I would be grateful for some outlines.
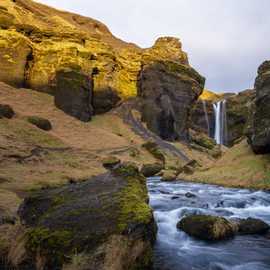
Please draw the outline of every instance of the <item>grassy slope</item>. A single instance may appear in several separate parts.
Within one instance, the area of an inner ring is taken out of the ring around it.
[[[184,178],[185,180],[216,184],[227,186],[240,187],[244,187],[260,189],[270,189],[270,155],[254,155],[248,144],[244,140],[242,142],[232,148],[227,150],[223,157],[217,161],[196,171],[193,175],[180,175],[179,178]]]
[[[105,172],[101,160],[108,155],[116,155],[122,160],[128,160],[139,163],[155,161],[153,157],[140,146],[145,142],[140,137],[133,133],[129,127],[115,114],[109,114],[95,117],[90,123],[83,123],[65,114],[54,106],[52,96],[26,89],[15,89],[0,82],[0,104],[10,104],[16,112],[16,117],[10,120],[0,118],[0,210],[15,213],[16,209],[27,191],[42,187],[60,185],[71,180],[78,181]],[[46,132],[37,128],[26,121],[26,116],[37,115],[49,119],[53,126],[52,131]],[[42,149],[39,153],[31,156],[31,150]]]

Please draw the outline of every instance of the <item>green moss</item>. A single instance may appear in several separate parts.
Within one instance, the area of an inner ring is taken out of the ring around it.
[[[199,134],[198,136],[194,136],[192,139],[197,145],[198,143],[198,145],[211,150],[215,148],[216,144],[213,139],[203,134]]]
[[[200,75],[196,70],[186,65],[181,64],[171,61],[165,61],[161,63],[164,63],[169,72],[176,73],[177,73],[183,77],[184,80],[186,78],[187,82],[188,81],[192,79],[196,80],[203,88],[205,83],[205,78]]]
[[[46,256],[48,258],[49,256],[51,260],[53,260],[56,265],[61,264],[66,260],[65,256],[68,249],[69,250],[71,246],[72,236],[72,232],[64,230],[52,231],[46,228],[41,227],[37,227],[28,231],[27,236],[27,242],[26,246],[29,251],[36,254],[38,251],[42,255]]]
[[[125,177],[136,177],[140,178],[141,177],[139,173],[138,167],[135,164],[131,163],[125,163],[123,164],[114,170],[114,172],[117,176],[118,175]]]
[[[146,190],[145,177],[136,175],[136,177],[130,176],[126,178],[127,184],[123,190],[118,194],[118,198],[120,207],[120,212],[118,222],[118,229],[122,232],[127,228],[129,224],[150,224],[152,217],[152,212],[147,202],[148,201],[147,188]],[[144,181],[144,184],[141,182]]]

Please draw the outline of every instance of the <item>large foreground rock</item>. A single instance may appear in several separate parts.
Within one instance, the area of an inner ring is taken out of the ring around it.
[[[219,240],[224,240],[230,238],[234,236],[234,229],[230,222],[224,218],[220,217],[201,215],[192,215],[183,218],[177,225],[177,228],[182,230],[188,234],[194,237],[204,240],[214,241]]]
[[[91,179],[82,183],[72,184],[57,188],[39,191],[25,200],[19,211],[22,222],[28,229],[25,235],[26,239],[25,248],[27,253],[22,257],[28,259],[17,262],[17,268],[28,265],[30,269],[83,269],[94,270],[98,269],[111,270],[138,269],[147,269],[151,266],[152,258],[152,246],[155,239],[156,227],[151,210],[148,204],[148,198],[145,178],[138,173],[138,169],[132,163],[120,166],[112,172]]]
[[[256,79],[255,86],[256,91],[255,110],[253,121],[253,129],[249,137],[249,141],[252,147],[253,151],[257,154],[263,154],[270,153],[270,105],[269,107],[270,101],[270,61],[266,61],[258,68],[258,75]]]

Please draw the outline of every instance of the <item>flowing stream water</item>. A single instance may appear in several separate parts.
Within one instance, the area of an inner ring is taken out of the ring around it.
[[[245,218],[252,217],[261,219],[270,224],[270,193],[261,191],[255,191],[243,189],[225,188],[217,186],[182,182],[161,182],[159,177],[155,177],[148,180],[148,187],[150,199],[150,204],[154,211],[154,215],[158,226],[158,230],[157,239],[155,247],[155,257],[154,270],[270,270],[270,240],[269,236],[260,236],[256,235],[242,236],[237,236],[233,239],[226,241],[211,243],[194,239],[181,231],[177,230],[176,225],[179,220],[186,215],[193,214],[205,214],[223,216],[226,218],[236,217]]]

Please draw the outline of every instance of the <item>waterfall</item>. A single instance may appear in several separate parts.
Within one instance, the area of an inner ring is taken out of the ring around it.
[[[214,137],[217,144],[222,145],[226,144],[227,140],[227,124],[226,105],[226,100],[224,100],[213,104],[213,106],[215,114],[215,132]]]
[[[206,104],[205,100],[201,100],[203,105],[203,107],[205,118],[206,124],[207,126],[208,136],[210,136],[210,128],[209,119],[207,111]]]

